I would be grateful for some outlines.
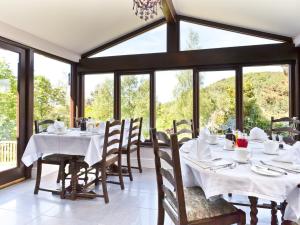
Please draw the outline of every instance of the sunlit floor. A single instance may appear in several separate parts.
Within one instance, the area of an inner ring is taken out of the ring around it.
[[[156,225],[157,211],[157,201],[155,177],[155,173],[153,169],[145,169],[142,174],[134,173],[134,181],[132,182],[125,178],[126,189],[122,192],[118,186],[113,184],[109,184],[109,191],[110,203],[106,205],[101,197],[93,200],[78,200],[74,201],[68,200],[62,200],[57,196],[42,191],[37,195],[33,195],[34,180],[30,180],[8,188],[0,190],[0,224],[3,225],[93,225]],[[270,211],[259,209],[259,224],[270,224]],[[49,187],[49,183],[55,185],[56,173],[53,173],[42,178],[42,185]],[[249,209],[242,208],[247,212],[247,222],[249,225]],[[170,219],[166,218],[165,225],[171,225]]]

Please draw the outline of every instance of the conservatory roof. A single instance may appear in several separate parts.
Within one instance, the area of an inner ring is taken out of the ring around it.
[[[135,16],[132,8],[133,0],[88,0],[84,1],[64,0],[28,0],[24,1],[20,0],[0,0],[0,36],[22,43],[41,50],[67,58],[74,61],[78,61],[80,55],[96,47],[146,25],[156,20],[163,18],[162,11],[154,20],[146,22]],[[275,5],[273,0],[251,0],[246,1],[234,0],[173,0],[173,4],[177,14],[187,16],[203,19],[256,30],[285,36],[293,38],[296,44],[300,44],[300,16],[299,12],[300,4],[300,0],[294,0],[276,1]]]

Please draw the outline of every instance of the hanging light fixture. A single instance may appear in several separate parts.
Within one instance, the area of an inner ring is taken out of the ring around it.
[[[146,21],[149,19],[153,19],[158,13],[157,14],[158,7],[162,8],[162,0],[133,0],[133,10],[134,10],[136,15],[140,17],[140,19],[144,19]]]

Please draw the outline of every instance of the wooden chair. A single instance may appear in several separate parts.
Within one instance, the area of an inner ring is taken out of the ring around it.
[[[179,144],[181,145],[185,142],[191,140],[191,139],[196,137],[195,132],[194,126],[193,124],[193,120],[186,120],[184,119],[179,121],[173,120],[173,130],[178,136],[179,137],[183,136],[181,137],[183,138],[179,139]]]
[[[44,156],[43,156],[37,160],[37,174],[35,187],[34,192],[34,194],[38,194],[39,190],[60,194],[63,199],[64,197],[64,193],[62,192],[52,190],[43,188],[40,188],[41,175],[42,171],[42,165],[45,164],[57,165],[59,166],[59,170],[57,178],[57,183],[59,183],[62,177],[66,177],[65,170],[66,165],[70,162],[70,156],[65,154],[52,154]],[[54,120],[50,120],[38,121],[37,120],[34,122],[35,126],[35,133],[37,133],[46,132],[47,130],[48,125],[53,124],[54,124]],[[65,179],[62,179],[62,182],[64,186]]]
[[[131,181],[133,180],[132,173],[132,168],[134,169],[138,169],[140,173],[142,173],[142,169],[140,155],[140,149],[142,125],[143,118],[141,117],[142,118],[130,119],[129,132],[128,137],[128,141],[126,145],[122,147],[122,154],[126,154],[127,160],[127,166],[128,173],[124,174],[124,176],[129,176],[129,177]],[[132,167],[131,164],[131,153],[134,153],[132,152],[137,152],[137,157],[138,167]]]
[[[156,131],[156,136],[158,140],[158,143],[163,145],[164,146],[169,147],[171,146],[171,142],[169,136],[164,132],[160,131]]]
[[[158,144],[156,129],[151,129],[151,134],[155,158],[158,194],[158,218],[157,225],[163,225],[164,221],[165,211],[176,225],[224,225],[237,223],[241,225],[245,225],[245,213],[223,199],[213,200],[207,200],[202,189],[200,187],[186,188],[183,187],[180,164],[178,140],[176,134],[171,134],[171,142],[172,154],[171,156],[166,152],[160,150]],[[162,168],[162,160],[169,165],[171,169]]]
[[[109,121],[106,122],[104,141],[103,148],[102,157],[101,161],[97,163],[90,167],[81,159],[76,162],[76,168],[83,168],[87,169],[83,172],[79,172],[76,176],[75,180],[78,180],[80,176],[84,175],[87,173],[92,173],[93,170],[95,170],[95,179],[87,183],[83,188],[86,188],[93,184],[98,185],[100,181],[102,185],[103,195],[97,195],[97,197],[104,197],[105,203],[109,202],[107,187],[107,183],[111,183],[120,185],[122,191],[124,189],[124,185],[122,173],[122,169],[121,165],[122,165],[121,159],[122,159],[121,153],[123,137],[124,127],[124,120],[120,121],[121,120],[115,120],[111,122]],[[116,162],[118,166],[118,170],[119,182],[111,181],[107,181],[107,171],[109,167],[115,164]],[[89,197],[89,194],[82,194],[81,196],[85,197]],[[98,174],[101,173],[101,176]],[[72,182],[75,184],[76,182]]]
[[[271,117],[270,137],[272,137],[273,134],[277,135],[281,134],[285,134],[287,135],[283,137],[283,141],[287,144],[293,145],[297,140],[297,138],[296,136],[300,135],[299,127],[300,121],[296,118],[285,117],[277,119],[274,119],[274,117]],[[282,127],[274,127],[276,126],[274,125],[280,123],[285,123],[286,125]]]

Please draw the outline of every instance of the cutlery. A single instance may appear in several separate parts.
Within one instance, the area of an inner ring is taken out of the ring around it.
[[[300,171],[294,170],[279,166],[275,165],[277,166],[273,165],[271,165],[261,160],[260,162],[264,165],[270,166],[274,168],[278,168],[286,171],[287,172],[295,174],[299,174],[300,172]]]
[[[256,167],[260,169],[272,171],[277,172],[281,174],[288,175],[288,173],[286,172],[271,168],[267,167],[264,167],[259,165],[255,165]]]

